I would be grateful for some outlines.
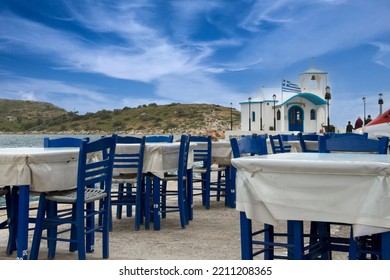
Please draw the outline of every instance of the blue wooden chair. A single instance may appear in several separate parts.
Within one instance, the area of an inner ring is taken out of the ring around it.
[[[190,136],[190,142],[197,143],[203,143],[202,147],[195,146],[194,151],[194,161],[193,174],[196,175],[192,177],[194,196],[198,195],[202,195],[202,203],[206,210],[210,208],[211,197],[215,197],[218,201],[222,195],[225,197],[225,205],[229,207],[230,181],[230,168],[227,166],[216,166],[212,164],[212,136]],[[217,180],[212,180],[212,172],[217,173]],[[224,176],[221,176],[221,172],[224,172]]]
[[[280,153],[290,152],[291,150],[291,145],[285,145],[283,139],[282,140],[282,135],[278,134],[276,135],[269,135],[269,138],[273,154]]]
[[[116,135],[109,137],[105,137],[92,142],[83,139],[80,149],[78,163],[78,167],[77,184],[75,189],[67,191],[56,191],[48,193],[41,193],[39,201],[36,223],[31,249],[30,259],[37,259],[42,238],[48,240],[49,251],[53,250],[52,248],[57,241],[69,242],[71,251],[78,250],[78,259],[82,260],[86,258],[86,251],[93,251],[93,248],[86,249],[95,242],[93,241],[95,232],[102,232],[102,246],[103,258],[107,259],[109,256],[109,231],[110,201],[111,184],[116,143]],[[58,204],[72,205],[67,212],[58,211]],[[95,216],[102,216],[102,223],[95,226]],[[100,154],[98,158],[95,156],[94,160],[90,162],[89,155],[95,155]],[[95,202],[103,202],[98,204],[99,208],[95,209]],[[50,257],[55,258],[55,250]],[[44,237],[43,233],[45,230],[48,232]],[[66,224],[70,224],[68,228],[64,228]],[[56,228],[61,225],[60,231]],[[69,232],[69,235],[62,235]]]
[[[0,211],[5,213],[5,219],[0,222],[0,230],[8,230],[8,238],[6,250],[6,255],[11,255],[16,249],[16,229],[17,229],[15,225],[16,217],[14,210],[15,202],[11,201],[14,197],[11,194],[11,190],[10,186],[0,187],[0,198],[4,198],[3,205],[0,205]]]
[[[325,136],[319,136],[319,153],[329,153],[333,152],[340,153],[368,153],[387,154],[389,142],[389,137],[382,137],[379,139],[369,139],[364,135],[349,133],[345,133],[349,135],[344,135],[341,137],[336,137],[328,138]],[[351,234],[350,238],[334,237],[330,235],[330,226],[336,223],[327,223],[328,233],[332,251],[348,252],[350,259],[366,258],[368,253],[371,254],[372,258],[380,258],[381,256],[380,235],[376,235],[354,239],[351,225],[346,225],[351,227]]]
[[[54,138],[46,137],[45,136],[43,146],[44,144],[44,148],[62,148],[69,147],[80,148],[81,145],[83,140],[90,141],[89,137],[82,138],[72,137],[64,137]],[[48,254],[48,259],[54,258],[54,253],[56,249],[55,247],[55,243],[52,244],[54,245],[50,246],[49,245],[50,250]],[[51,233],[55,236],[57,234],[55,231]],[[69,210],[64,209],[60,210],[65,212]],[[34,221],[35,223],[35,218],[31,218],[29,219]],[[35,210],[38,208],[30,208],[30,210],[36,209]],[[90,247],[93,247],[93,244],[91,244]],[[89,249],[87,249],[87,252],[89,252]]]
[[[131,136],[117,136],[117,144],[138,144],[139,146],[136,152],[130,153],[116,153],[115,155],[113,167],[114,167],[114,172],[112,181],[113,187],[111,193],[111,206],[116,206],[116,218],[121,220],[122,214],[122,207],[126,205],[126,216],[132,216],[132,207],[135,206],[135,229],[139,230],[143,219],[142,208],[143,203],[144,181],[143,166],[146,136],[139,137]],[[120,169],[120,173],[116,172]]]
[[[172,135],[147,135],[146,138],[146,143],[155,143],[159,142],[164,143],[172,143],[174,138],[174,136]]]
[[[165,173],[163,177],[153,176],[153,180],[148,180],[145,193],[145,228],[149,230],[149,221],[153,221],[155,230],[160,230],[160,220],[159,215],[161,214],[162,218],[165,218],[167,213],[175,212],[179,212],[180,224],[183,229],[189,223],[188,206],[188,187],[187,169],[190,141],[190,135],[181,135],[180,142],[178,166],[177,170],[174,172]],[[168,182],[175,182],[176,187],[167,189]],[[153,207],[149,204],[153,200]],[[174,197],[174,199],[166,199],[169,197]],[[153,217],[150,216],[151,213]]]

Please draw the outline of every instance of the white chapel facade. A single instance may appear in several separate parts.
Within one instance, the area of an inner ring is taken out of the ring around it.
[[[326,127],[329,107],[328,100],[325,99],[326,89],[328,82],[327,72],[312,68],[300,74],[300,81],[299,86],[301,91],[297,93],[288,93],[281,91],[270,96],[265,97],[261,94],[240,103],[241,109],[241,130],[254,132],[269,131],[290,132],[302,132],[309,133],[320,132]]]

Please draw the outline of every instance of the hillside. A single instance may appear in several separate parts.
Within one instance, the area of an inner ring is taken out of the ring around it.
[[[184,104],[174,103],[167,105],[158,105],[154,103],[133,108],[125,107],[121,109],[116,109],[112,111],[106,110],[99,111],[95,113],[88,113],[84,115],[79,115],[73,112],[68,112],[49,103],[26,101],[21,101],[0,99],[0,132],[5,133],[86,133],[94,134],[99,133],[106,133],[135,134],[139,133],[146,134],[165,134],[169,133],[178,134],[182,133],[201,134],[211,133],[217,138],[223,137],[223,131],[230,130],[231,120],[231,115],[233,120],[233,129],[238,129],[240,126],[240,112],[234,109],[217,105],[203,104]]]

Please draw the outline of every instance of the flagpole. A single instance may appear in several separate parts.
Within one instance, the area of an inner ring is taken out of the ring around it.
[[[281,76],[281,103],[283,103],[283,79]]]

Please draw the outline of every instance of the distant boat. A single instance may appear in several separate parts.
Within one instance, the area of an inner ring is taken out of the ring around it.
[[[368,133],[368,137],[372,138],[376,138],[381,136],[385,136],[390,137],[390,109],[389,109],[383,113],[363,127],[362,128],[361,130],[363,133],[366,132]]]

